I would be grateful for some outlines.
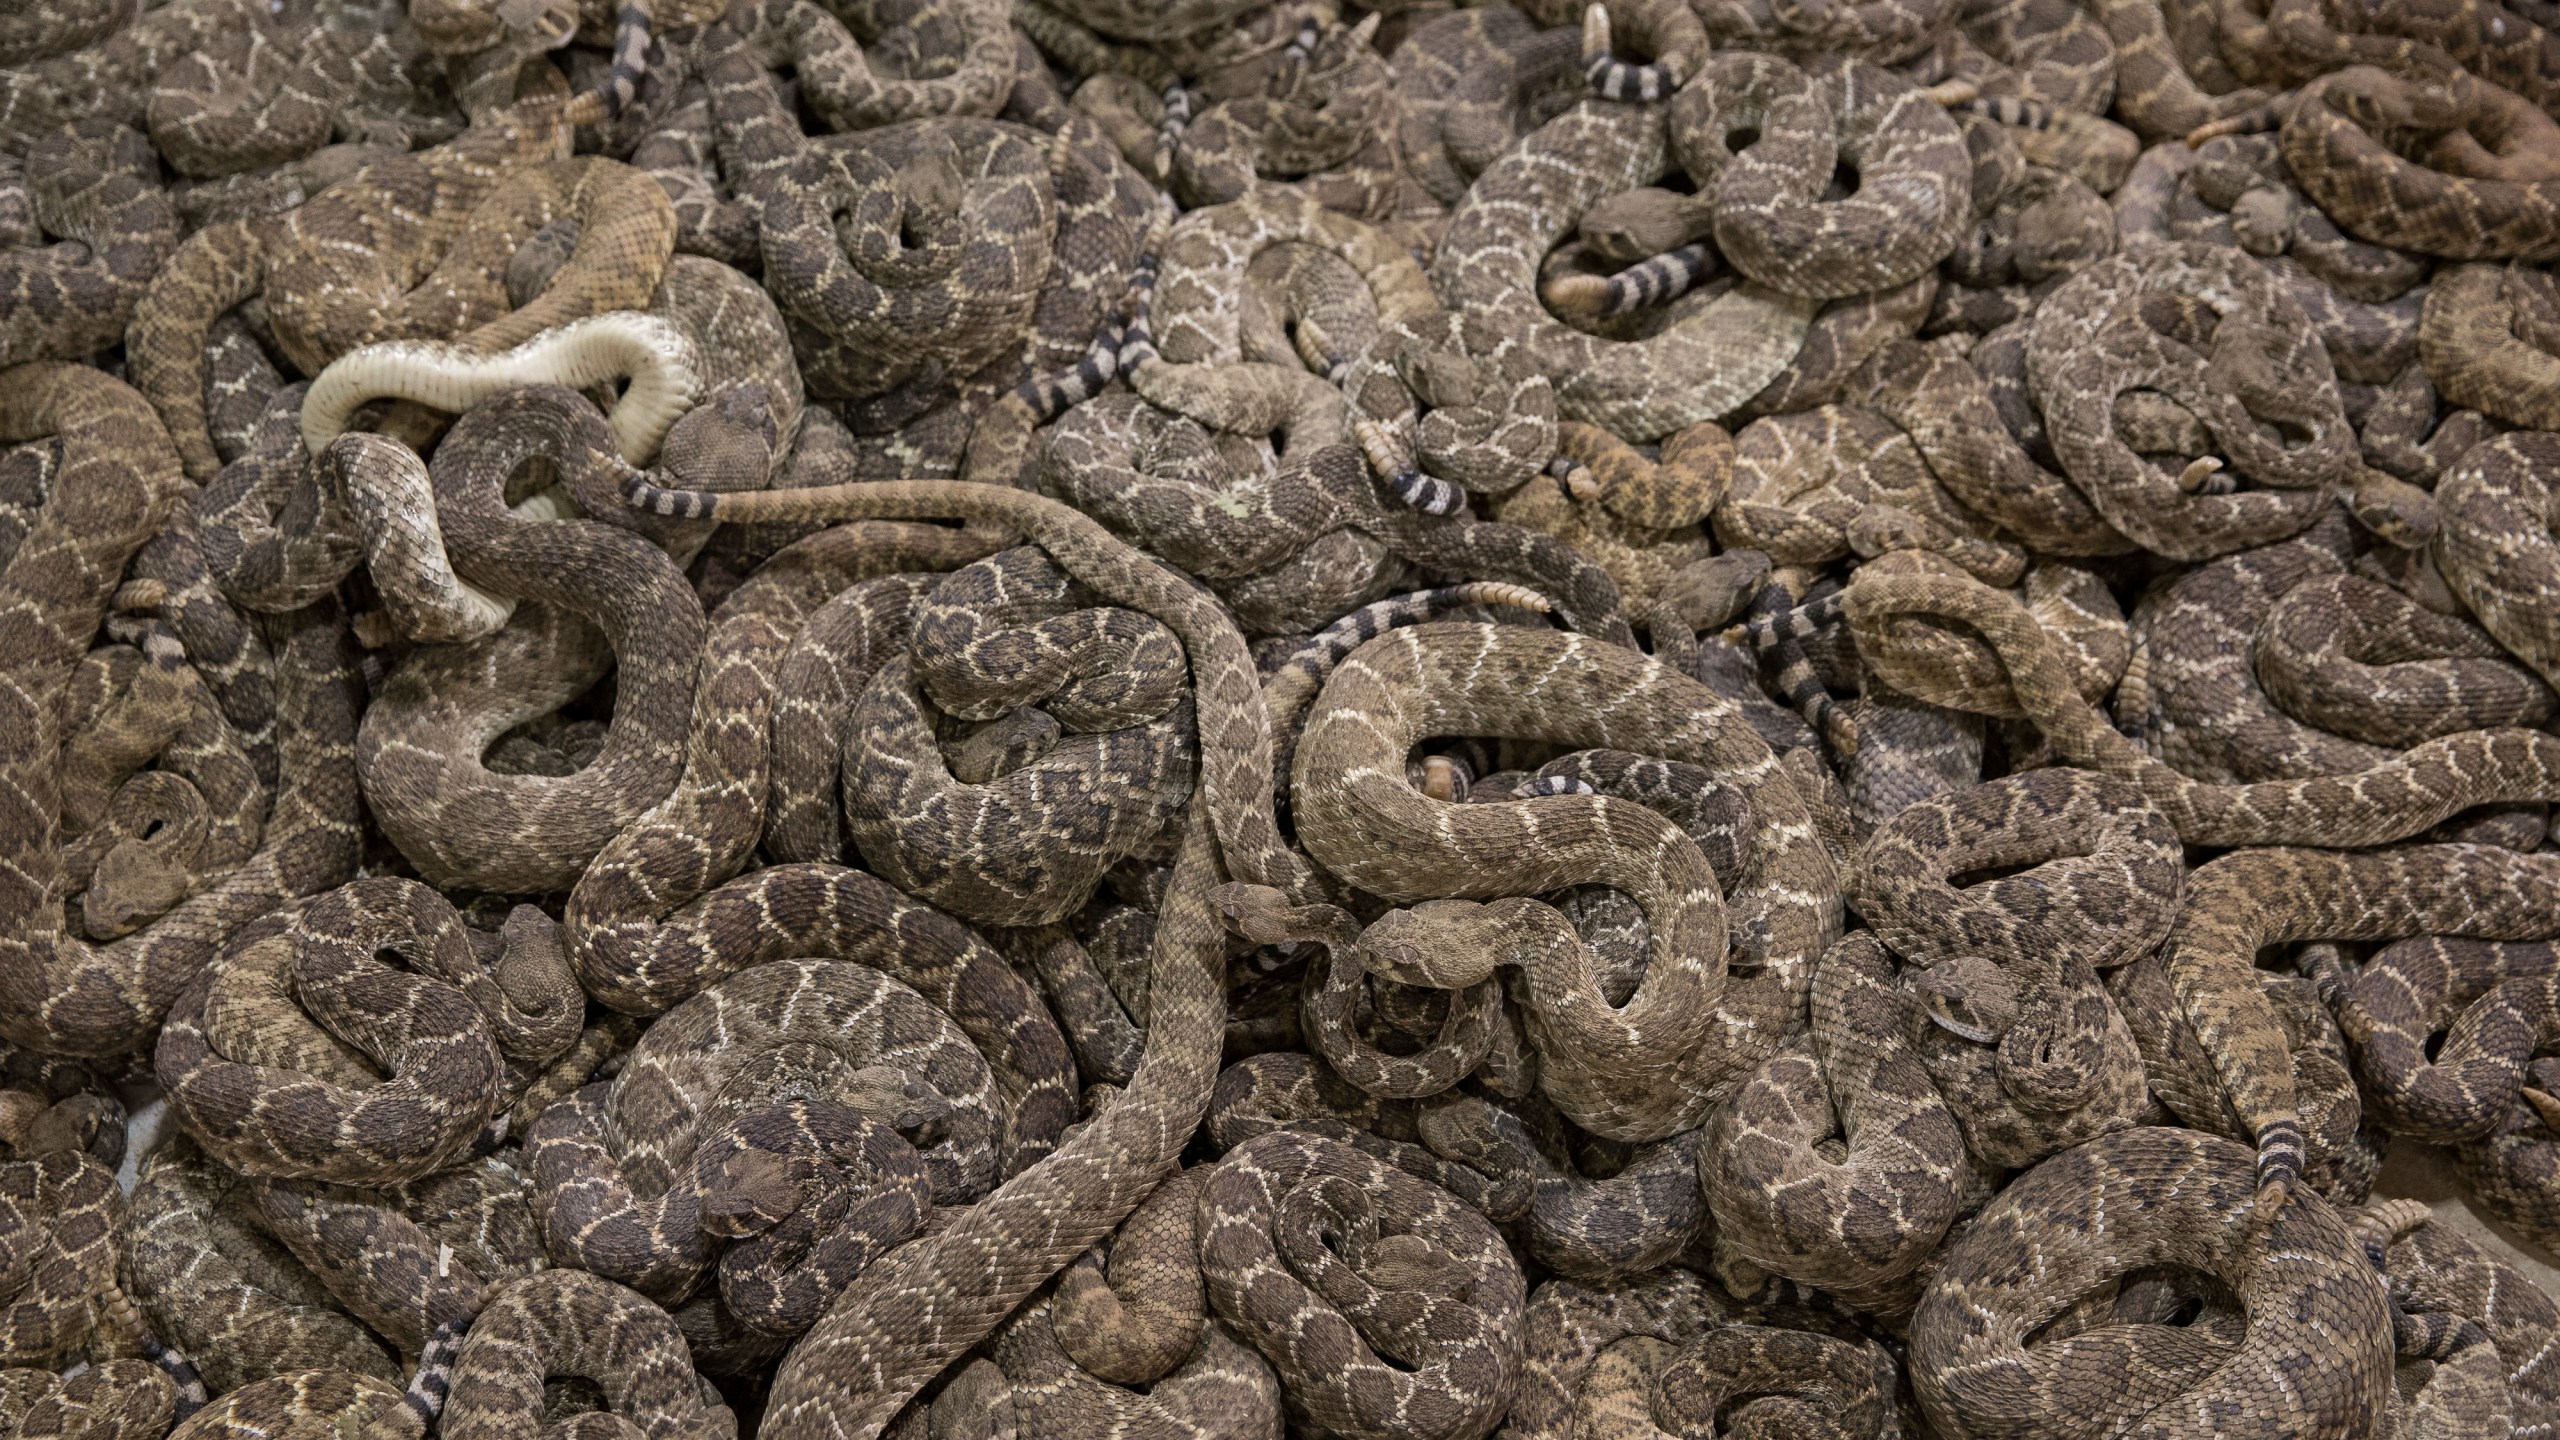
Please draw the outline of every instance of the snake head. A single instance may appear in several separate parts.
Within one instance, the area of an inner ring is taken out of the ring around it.
[[[206,804],[193,784],[167,771],[138,774],[121,786],[95,838],[105,841],[82,898],[82,921],[94,938],[112,939],[133,933],[181,903],[197,885],[195,860],[208,835],[210,822]]]
[[[1420,471],[1476,493],[1505,494],[1540,474],[1555,453],[1558,415],[1552,382],[1480,326],[1452,316],[1443,330],[1412,336],[1396,348],[1392,363],[1396,386],[1372,385],[1373,376],[1355,377],[1354,401],[1373,421],[1397,420]],[[1402,395],[1383,395],[1379,392],[1401,389]]]
[[[1369,1280],[1381,1289],[1420,1294],[1448,1300],[1460,1300],[1472,1291],[1472,1278],[1462,1264],[1419,1234],[1400,1234],[1380,1237],[1367,1249],[1365,1271]]]
[[[1358,924],[1347,912],[1328,904],[1292,905],[1279,889],[1237,882],[1219,886],[1211,895],[1212,904],[1220,911],[1231,931],[1259,946],[1312,940],[1339,949],[1354,943]]]
[[[2228,211],[2249,191],[2279,182],[2283,172],[2274,135],[2252,135],[2218,135],[2195,148],[2195,159],[2187,174],[2187,182],[2207,205]]]
[[[1461,990],[1485,980],[1525,937],[1513,934],[1508,921],[1515,907],[1496,907],[1465,900],[1434,900],[1406,909],[1392,910],[1366,928],[1359,937],[1359,953],[1370,972],[1407,984]]]
[[[2353,66],[2337,71],[2318,82],[2320,98],[2330,107],[2365,129],[2436,131],[2452,127],[2459,118],[2454,94],[2445,86],[2420,84],[2373,66]]]
[[[2117,223],[2105,198],[2079,179],[2055,171],[2035,185],[2031,197],[2016,213],[2008,242],[2010,268],[2020,280],[2032,284],[2072,271],[2115,248]],[[2291,242],[2293,210],[2282,212],[2280,249]]]
[[[1616,265],[1634,264],[1708,236],[1712,222],[1712,198],[1656,187],[1638,187],[1600,200],[1583,214],[1576,231],[1584,245],[1599,258]]]
[[[1998,1044],[2019,1020],[2019,997],[2013,979],[1995,963],[1979,957],[1956,957],[1930,967],[1906,969],[1903,978],[1907,993],[1933,1025],[1962,1039],[1981,1044]]]
[[[1423,1102],[1414,1119],[1417,1136],[1436,1156],[1484,1176],[1486,1190],[1479,1207],[1496,1223],[1506,1223],[1526,1213],[1535,1198],[1539,1155],[1526,1125],[1512,1112],[1475,1095],[1453,1090]]]
[[[765,489],[781,456],[780,424],[764,385],[744,384],[724,388],[693,407],[675,422],[660,445],[657,468],[668,476],[663,488],[702,491],[735,492]]]
[[[175,907],[189,893],[193,878],[188,871],[136,841],[118,845],[101,859],[96,877],[82,899],[83,924],[92,937],[103,940],[127,936]]]
[[[2234,233],[2242,249],[2261,258],[2281,253],[2291,245],[2300,207],[2288,189],[2277,186],[2260,186],[2238,196],[2229,212]]]
[[[511,1056],[546,1062],[565,1052],[577,1040],[585,1017],[584,995],[562,945],[560,924],[535,905],[517,905],[508,913],[502,927],[500,949],[492,971],[500,993],[502,1013],[491,1017],[503,1052]]]
[[[897,166],[890,180],[895,193],[904,203],[909,227],[958,219],[967,183],[956,143],[939,131],[930,132],[918,149]]]
[[[538,230],[517,248],[505,267],[504,282],[511,308],[524,308],[548,290],[554,277],[572,256],[584,231],[577,219],[565,217]]]
[[[965,785],[988,785],[1033,763],[1055,746],[1063,731],[1057,719],[1038,706],[1025,706],[997,719],[973,725],[957,739],[944,743],[945,760],[954,779]]]
[[[835,1096],[851,1110],[911,1138],[917,1138],[952,1112],[952,1104],[922,1077],[900,1066],[872,1065],[855,1070],[834,1088]]]
[[[770,1231],[801,1208],[818,1178],[818,1158],[789,1127],[778,1109],[753,1112],[719,1132],[696,1153],[695,1174],[700,1197],[697,1223],[705,1234],[738,1240]]]

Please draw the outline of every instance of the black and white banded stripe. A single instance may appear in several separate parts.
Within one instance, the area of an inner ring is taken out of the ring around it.
[[[2045,102],[2014,96],[1978,96],[1948,107],[1958,112],[1981,116],[2001,125],[2036,130],[2050,130],[2058,118],[2054,107]]]
[[[1152,339],[1152,299],[1157,280],[1159,260],[1153,252],[1141,255],[1132,270],[1125,308],[1127,316],[1117,354],[1118,373],[1131,374],[1160,362],[1162,357]]]
[[[1614,317],[1678,298],[1718,271],[1719,263],[1711,248],[1704,242],[1695,242],[1647,259],[1607,277],[1607,295],[1598,313],[1604,317]]]
[[[420,1352],[419,1364],[402,1396],[404,1406],[417,1416],[425,1430],[433,1430],[450,1395],[453,1369],[471,1316],[443,1321],[431,1334]]]
[[[1188,89],[1177,79],[1165,85],[1161,93],[1163,115],[1157,139],[1156,169],[1160,178],[1169,173],[1172,156],[1192,120],[1192,101]]]
[[[2261,1195],[2272,1193],[2289,1195],[2300,1188],[2302,1172],[2307,1162],[2307,1140],[2300,1122],[2290,1117],[2269,1121],[2257,1131],[2257,1175]]]
[[[174,1420],[181,1423],[205,1407],[209,1400],[209,1391],[198,1369],[183,1352],[162,1342],[120,1286],[111,1286],[98,1298],[112,1323],[133,1341],[144,1359],[162,1371],[172,1383],[176,1394]]]
[[[1099,394],[1117,375],[1127,325],[1115,314],[1106,318],[1092,343],[1071,369],[1025,380],[1014,392],[1015,399],[1028,410],[1035,426],[1049,424],[1070,409]]]
[[[1836,592],[1799,607],[1784,586],[1771,581],[1756,594],[1747,613],[1744,631],[1787,704],[1843,758],[1857,751],[1856,724],[1822,684],[1801,644],[1841,612]]]
[[[1651,103],[1668,99],[1686,79],[1681,67],[1666,60],[1642,65],[1614,57],[1610,22],[1604,7],[1594,3],[1586,12],[1583,33],[1583,57],[1586,77],[1594,93],[1604,100],[1633,103]]]
[[[608,72],[598,88],[609,118],[620,116],[636,97],[641,83],[648,71],[648,51],[652,42],[653,18],[648,6],[637,3],[625,3],[617,13],[615,43]]]
[[[1282,665],[1320,681],[1357,648],[1394,629],[1420,623],[1452,610],[1468,606],[1500,606],[1547,614],[1553,606],[1534,589],[1509,582],[1466,582],[1392,596],[1352,610],[1308,638]]]
[[[146,1335],[141,1342],[142,1357],[161,1370],[171,1380],[177,1395],[174,1420],[181,1422],[203,1409],[209,1400],[208,1388],[191,1360],[180,1351]]]
[[[1466,504],[1466,495],[1462,488],[1451,482],[1426,474],[1415,468],[1403,467],[1388,478],[1389,490],[1399,502],[1420,513],[1435,516],[1446,516],[1458,513]]]
[[[1466,504],[1466,492],[1454,483],[1423,473],[1413,459],[1409,444],[1400,442],[1385,424],[1365,418],[1354,423],[1354,435],[1371,470],[1384,479],[1388,489],[1398,502],[1417,512],[1437,517],[1459,513]]]

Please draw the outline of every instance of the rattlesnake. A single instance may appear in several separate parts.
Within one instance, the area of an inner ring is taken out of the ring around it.
[[[756,845],[768,797],[768,763],[776,826],[790,820],[806,847],[776,838],[778,859],[832,863],[842,845],[831,827],[811,834],[810,811],[834,818],[834,772],[848,716],[825,702],[857,693],[907,633],[908,609],[930,586],[932,577],[895,574],[910,567],[956,568],[989,552],[990,540],[934,527],[867,523],[820,532],[784,550],[722,604],[710,639],[682,776],[666,800],[614,838],[572,891],[565,913],[568,953],[589,991],[621,1010],[650,1014],[674,1004],[734,969],[822,945],[835,954],[903,953],[911,974],[953,974],[937,983],[976,989],[988,954],[967,930],[934,910],[906,902],[885,884],[826,863],[785,864],[730,880]],[[793,751],[815,729],[817,773],[803,774]],[[802,665],[826,666],[825,677],[802,682]],[[767,719],[779,711],[778,723],[768,752]]]
[[[768,808],[760,844],[769,858],[782,862],[836,860],[845,852],[837,783],[850,703],[891,655],[902,649],[911,630],[913,609],[939,581],[933,574],[888,575],[845,587],[811,611],[772,667]]]
[[[2273,939],[2380,939],[2432,932],[2507,939],[2544,933],[2532,909],[2551,878],[2529,858],[2492,846],[2439,845],[2356,853],[2276,849],[2239,851],[2197,869],[2165,955],[2184,1010],[2213,1061],[2232,1103],[2261,1146],[2262,1165],[2274,1184],[2283,1184],[2289,1150],[2300,1146],[2292,1070],[2280,1032],[2248,972],[2248,956]],[[2263,903],[2270,884],[2282,885],[2282,905]]]
[[[1035,550],[1017,548],[965,567],[938,586],[917,609],[911,655],[889,660],[855,704],[844,752],[845,828],[874,871],[906,891],[978,924],[1049,924],[1084,904],[1108,867],[1150,843],[1189,797],[1193,765],[1174,638],[1160,623],[1128,612],[1084,606],[1061,572]],[[943,756],[936,727],[951,721],[1008,722],[1035,718],[1040,736],[1024,760],[956,775]]]
[[[104,1327],[111,1305],[122,1303],[117,1271],[124,1199],[109,1168],[78,1150],[57,1150],[0,1161],[0,1226],[22,1259],[13,1273],[8,1322],[0,1327],[0,1364],[57,1368],[83,1356]]]
[[[1969,1192],[1982,1190],[1987,1176],[1968,1174],[1965,1136],[1902,1030],[1889,959],[1872,933],[1859,933],[1833,944],[1814,975],[1812,1045],[1791,1047],[1761,1066],[1716,1114],[1698,1167],[1716,1218],[1720,1269],[1748,1274],[1751,1267],[1832,1291],[1863,1307],[1894,1311],[1896,1283],[1927,1258]],[[1816,1148],[1832,1136],[1835,1116],[1846,1154],[1835,1160]]]
[[[1287,362],[1289,357],[1247,352],[1247,292],[1257,260],[1277,245],[1309,246],[1344,260],[1368,292],[1375,315],[1322,330],[1302,317],[1295,336],[1299,354],[1321,347],[1328,379],[1340,381],[1380,475],[1399,499],[1429,513],[1448,513],[1464,502],[1458,489],[1498,494],[1515,488],[1546,463],[1553,450],[1554,397],[1548,380],[1491,347],[1433,295],[1422,269],[1384,232],[1323,207],[1311,198],[1277,191],[1189,214],[1175,224],[1164,244],[1161,273],[1146,323],[1164,363],[1133,366],[1131,387],[1155,402],[1221,428],[1250,429],[1254,403],[1258,367],[1238,368],[1238,360]]]
[[[180,1118],[210,1154],[248,1173],[382,1185],[414,1179],[451,1161],[476,1137],[504,1097],[502,1061],[546,1064],[575,1041],[581,1008],[572,978],[557,954],[520,948],[491,972],[471,953],[460,915],[438,895],[414,883],[379,878],[329,892],[242,932],[224,958],[180,998],[163,1030],[154,1064]],[[367,1055],[392,1077],[383,1083],[340,1059],[342,1045]],[[416,973],[395,972],[372,958],[379,949],[405,950]]]
[[[2547,429],[2560,421],[2560,412],[2549,404],[2552,383],[2560,377],[2550,350],[2552,297],[2548,275],[2519,266],[2480,263],[2453,267],[2438,275],[2428,287],[2418,339],[2426,374],[2446,399],[2532,429]]]
[[[1234,608],[1238,623],[1257,631],[1288,631],[1320,625],[1347,607],[1368,601],[1407,573],[1390,539],[1357,524],[1370,483],[1359,453],[1343,444],[1306,448],[1305,426],[1290,426],[1291,449],[1267,460],[1249,435],[1222,434],[1131,394],[1103,395],[1067,415],[1051,430],[1042,468],[1045,489],[1205,580]],[[1312,375],[1298,377],[1323,405],[1338,403]]]
[[[0,431],[16,439],[61,434],[66,456],[45,514],[0,574],[10,638],[0,638],[0,664],[9,668],[10,754],[0,762],[20,817],[5,827],[13,854],[5,941],[0,939],[0,993],[9,994],[7,1032],[18,1041],[57,1051],[105,1054],[138,1049],[172,999],[232,929],[279,904],[346,879],[357,858],[356,798],[347,768],[356,722],[358,680],[344,623],[326,603],[283,618],[278,638],[293,664],[277,677],[283,777],[257,853],[146,929],[102,948],[67,934],[58,900],[58,700],[100,618],[122,565],[162,516],[180,481],[166,437],[136,392],[90,369],[42,363],[13,369]]]
[[[1516,627],[1438,624],[1401,629],[1370,643],[1335,671],[1296,751],[1291,793],[1301,843],[1332,872],[1389,900],[1435,902],[1401,913],[1394,941],[1373,926],[1366,944],[1410,981],[1443,987],[1470,984],[1496,963],[1522,964],[1530,988],[1529,1021],[1544,1054],[1541,1086],[1579,1125],[1617,1139],[1652,1139],[1688,1128],[1775,1036],[1766,1027],[1807,992],[1814,960],[1837,927],[1837,883],[1790,780],[1730,703],[1654,661],[1579,637]],[[1758,821],[1730,918],[1733,942],[1761,974],[1727,987],[1723,895],[1688,835],[1649,810],[1596,796],[1556,795],[1511,806],[1450,808],[1409,787],[1403,757],[1415,739],[1435,733],[1501,735],[1595,744],[1696,764],[1742,791]],[[1531,895],[1574,883],[1605,883],[1640,898],[1651,930],[1654,962],[1625,1010],[1606,1004],[1576,959],[1581,943],[1549,906],[1514,899],[1483,905],[1445,898]]]
[[[1015,81],[1015,46],[1001,7],[986,0],[897,0],[825,9],[796,0],[758,0],[727,5],[727,15],[702,17],[746,36],[760,53],[787,55],[799,78],[801,94],[830,131],[856,131],[934,115],[994,116],[1003,109]],[[865,45],[878,51],[878,61],[864,51]]]
[[[2550,1346],[2560,1314],[2539,1287],[2525,1281],[2512,1264],[2448,1226],[2425,1222],[2408,1201],[2374,1206],[2354,1221],[2360,1233],[2385,1225],[2382,1262],[2395,1307],[2429,1348],[2459,1349],[2473,1329],[2495,1349],[2513,1417],[2515,1440],[2546,1440],[2560,1424],[2554,1417],[2555,1378]]]
[[[2341,1028],[2356,1048],[2358,1075],[2377,1115],[2386,1125],[2442,1144],[2477,1139],[2497,1126],[2518,1102],[2532,1053],[2560,1017],[2550,985],[2560,960],[2550,944],[2426,937],[2389,945],[2366,962],[2337,1006]],[[2442,1032],[2442,1049],[2430,1054],[2430,1041]]]
[[[1332,26],[1272,78],[1268,92],[1222,101],[1196,115],[1171,147],[1166,178],[1171,194],[1187,208],[1204,208],[1242,198],[1249,193],[1291,193],[1316,201],[1331,210],[1375,221],[1389,218],[1401,197],[1389,70],[1370,42],[1378,27],[1374,18],[1349,27]]]
[[[2052,767],[1991,781],[1959,794],[1919,801],[1878,827],[1847,878],[1850,897],[1884,942],[1920,973],[1905,975],[1905,994],[1930,1017],[1920,1056],[1961,1120],[1969,1149],[1994,1164],[2018,1166],[2134,1120],[2144,1109],[2144,1079],[2133,1037],[2095,976],[2151,952],[2169,933],[2185,869],[2167,821],[2128,781]],[[1959,888],[1951,880],[1965,872],[2024,865],[2017,873]]]
[[[664,796],[682,761],[677,749],[705,624],[699,602],[666,552],[633,532],[591,520],[527,520],[508,511],[501,492],[508,477],[528,458],[549,458],[569,486],[608,484],[621,466],[605,422],[585,399],[558,387],[535,386],[503,393],[472,407],[439,448],[431,472],[444,543],[461,578],[500,596],[542,604],[543,627],[519,624],[463,646],[416,651],[367,710],[358,745],[358,766],[374,818],[430,879],[504,891],[566,886],[612,835]],[[578,621],[601,625],[619,660],[617,721],[598,760],[574,776],[501,775],[486,769],[486,742],[544,704],[543,698],[451,683],[494,656],[547,644],[575,654],[596,642]],[[386,466],[416,469],[419,461],[394,447],[379,454]]]
[[[663,490],[636,476],[626,488],[631,504],[646,513],[720,520],[959,517],[1015,530],[1047,550],[1069,574],[1106,600],[1158,617],[1182,640],[1191,668],[1203,760],[1200,794],[1218,831],[1224,862],[1238,877],[1298,894],[1313,891],[1312,867],[1283,844],[1271,813],[1270,728],[1251,658],[1231,620],[1186,580],[1120,540],[1086,516],[1051,499],[991,486],[948,482],[870,483],[730,496]]]
[[[25,65],[98,42],[132,18],[110,3],[50,7],[12,16],[8,25],[0,33],[0,61],[14,67]]]
[[[1755,286],[1739,286],[1650,340],[1623,343],[1599,340],[1552,317],[1538,298],[1540,260],[1593,204],[1634,187],[1657,183],[1675,164],[1666,117],[1660,109],[1585,101],[1540,128],[1480,175],[1454,213],[1430,270],[1433,287],[1451,309],[1481,317],[1501,344],[1524,349],[1532,368],[1556,379],[1560,415],[1600,426],[1631,440],[1649,440],[1728,412],[1765,386],[1794,356],[1812,311],[1810,303]]]
[[[2028,378],[2065,471],[2112,526],[2154,553],[2198,560],[2294,533],[2318,517],[2355,453],[2326,350],[2289,296],[2250,259],[2219,247],[2172,243],[2097,262],[2067,281],[2036,311],[2026,347]],[[2184,482],[2157,471],[2117,435],[2114,408],[2119,395],[2138,386],[2166,393],[2206,425],[2220,454],[2203,463],[2229,466],[2264,488],[2219,495],[2189,493]],[[2159,297],[2190,295],[2219,315],[2207,346],[2187,346],[2158,332],[2143,308]],[[2262,424],[2301,438],[2290,444],[2269,442]]]
[[[1220,1315],[1266,1353],[1286,1381],[1284,1395],[1298,1423],[1329,1435],[1481,1435],[1506,1406],[1516,1379],[1519,1313],[1527,1290],[1516,1264],[1491,1224],[1444,1193],[1346,1145],[1283,1131],[1249,1140],[1222,1159],[1202,1192],[1199,1242],[1210,1298]]]
[[[1846,377],[1840,399],[1885,416],[1906,431],[1939,486],[1973,513],[1997,524],[2034,551],[2059,556],[2109,555],[2137,547],[2110,523],[2081,489],[2046,465],[2008,428],[1989,374],[1974,361],[1903,338],[1884,342]]]
[[[2486,83],[2458,73],[2448,85],[2421,84],[2368,66],[2353,66],[2307,84],[2284,113],[2284,158],[2304,190],[2348,232],[2376,243],[2469,261],[2510,257],[2543,263],[2560,257],[2554,208],[2560,201],[2560,180],[2487,178],[2475,171],[2443,171],[2399,156],[2372,132],[2466,133],[2469,125],[2489,126],[2495,90]]]
[[[1893,73],[1847,57],[1827,57],[1799,68],[1775,57],[1738,53],[1712,56],[1668,108],[1671,148],[1702,190],[1712,187],[1712,225],[1717,247],[1735,270],[1782,293],[1817,300],[1895,288],[1927,272],[1946,256],[1971,213],[1971,166],[1960,131],[1935,100]],[[1833,165],[1847,166],[1861,177],[1856,194],[1836,202],[1823,199]],[[1736,133],[1757,136],[1737,152],[1729,148]]]
[[[829,144],[809,141],[779,103],[755,55],[752,10],[742,10],[709,33],[704,69],[724,162],[759,221],[769,272],[813,391],[832,397],[867,399],[905,387],[917,391],[891,423],[908,419],[945,395],[1010,341],[1036,302],[1058,214],[1052,171],[1070,163],[1066,139],[1045,146],[1027,129],[966,117],[907,121]],[[832,209],[862,190],[877,193],[841,240],[831,219]],[[915,255],[897,238],[901,230],[920,241]]]
[[[478,206],[514,168],[555,158],[564,151],[567,123],[600,104],[589,95],[570,102],[547,97],[480,121],[455,140],[417,156],[380,160],[271,222],[229,221],[199,230],[160,271],[137,304],[127,339],[137,385],[164,417],[191,479],[207,480],[220,468],[203,420],[206,336],[216,317],[254,295],[267,295],[279,347],[289,361],[311,376],[355,345],[401,333],[402,299],[440,260]]]
[[[509,1150],[407,1185],[372,1191],[299,1180],[273,1180],[255,1187],[258,1225],[275,1238],[336,1301],[404,1354],[420,1356],[416,1377],[433,1382],[453,1337],[481,1308],[492,1285],[531,1272],[542,1263],[540,1239],[526,1208],[523,1185]],[[413,1400],[434,1399],[413,1384]]]
[[[2525,1103],[2514,1106],[2488,1135],[2454,1150],[2453,1173],[2483,1214],[2538,1246],[2548,1247],[2560,1233],[2560,1210],[2551,1199],[2560,1170],[2560,1133],[2554,1130],[2538,1096],[2549,1097],[2560,1084],[2560,1068],[2546,1060],[2536,1062],[2531,1085],[2522,1093]]]
[[[1443,205],[1459,200],[1475,177],[1525,132],[1580,95],[1580,34],[1568,25],[1542,29],[1514,8],[1497,6],[1440,15],[1408,32],[1387,58],[1399,107],[1398,146],[1408,176]]]
[[[0,324],[0,363],[83,357],[114,344],[142,295],[178,243],[178,217],[156,174],[148,146],[130,128],[88,118],[45,137],[27,150],[23,170],[31,223],[39,233],[21,242],[0,270],[0,295],[7,296],[7,321]],[[58,243],[40,248],[31,242],[43,235],[58,237]]]
[[[532,1422],[542,1409],[544,1382],[552,1376],[577,1375],[603,1387],[608,1410],[626,1423],[710,1437],[735,1435],[735,1420],[694,1371],[683,1338],[665,1314],[627,1290],[578,1271],[553,1269],[512,1283],[496,1293],[476,1318],[455,1360],[440,1433],[470,1440],[499,1440],[534,1433]]]
[[[2053,1157],[2008,1186],[1944,1254],[1911,1322],[1910,1368],[1921,1405],[1938,1431],[1968,1437],[2046,1435],[2059,1426],[2142,1425],[2155,1434],[2199,1437],[2225,1432],[2235,1415],[2297,1434],[2343,1437],[2367,1433],[2382,1413],[2391,1373],[2390,1324],[2383,1284],[2343,1220],[2316,1198],[2297,1201],[2265,1224],[2253,1223],[2251,1166],[2246,1148],[2191,1132],[2147,1128],[2118,1132]],[[2235,1344],[2204,1349],[2159,1324],[2109,1325],[2031,1344],[2035,1331],[2097,1285],[2155,1264],[2184,1267],[2217,1279],[2245,1303],[2248,1323]]]

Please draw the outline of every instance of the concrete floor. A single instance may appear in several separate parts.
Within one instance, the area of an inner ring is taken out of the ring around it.
[[[2376,1198],[2412,1198],[2428,1203],[2435,1213],[2434,1223],[2448,1226],[2511,1263],[2555,1298],[2560,1298],[2560,1259],[2499,1227],[2472,1209],[2454,1182],[2450,1153],[2441,1148],[2402,1140],[2394,1143],[2373,1192]]]

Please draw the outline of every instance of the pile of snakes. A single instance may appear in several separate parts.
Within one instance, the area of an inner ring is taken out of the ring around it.
[[[2560,1440],[2560,1128],[2560,0],[0,0],[0,1440],[1478,1440]]]

